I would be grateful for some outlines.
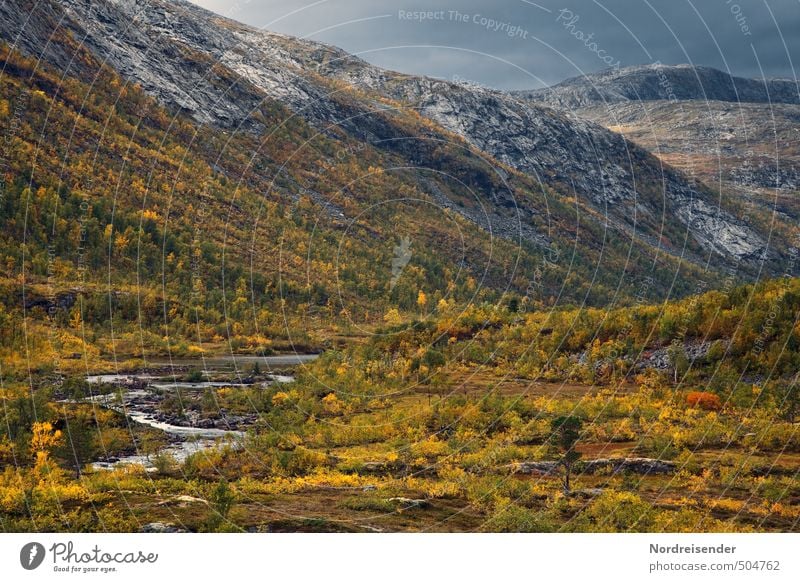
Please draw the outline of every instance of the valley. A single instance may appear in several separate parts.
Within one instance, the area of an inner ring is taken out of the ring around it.
[[[270,363],[287,363],[285,356],[231,358],[222,358],[205,374],[183,361],[175,368],[154,367],[141,373],[65,381],[73,390],[69,403],[40,392],[50,423],[36,426],[29,447],[40,447],[31,478],[57,459],[68,469],[77,450],[89,451],[78,482],[53,467],[48,485],[60,492],[56,507],[34,486],[37,527],[156,531],[487,531],[779,531],[795,528],[799,516],[796,474],[800,452],[796,383],[799,280],[709,293],[666,306],[661,312],[646,305],[635,309],[532,313],[473,307],[459,317],[442,313],[434,322],[411,321],[376,330],[372,339],[304,361],[276,374]],[[563,413],[583,420],[570,488],[565,491],[553,423]],[[32,527],[14,503],[14,483],[6,472],[6,527]],[[748,336],[768,320],[778,305],[767,350],[751,350]],[[5,410],[25,410],[26,397],[9,386]],[[106,394],[90,398],[99,411],[88,417],[86,389]],[[106,508],[86,522],[87,507],[102,502]],[[87,434],[75,429],[90,417],[98,424]],[[666,322],[691,321],[683,334]],[[22,430],[22,418],[5,416]],[[747,320],[747,327],[729,325]]]
[[[23,0],[0,3],[0,532],[791,532],[800,526],[800,306],[797,137],[800,101],[792,81],[743,79],[704,67],[648,65],[597,73],[535,91],[505,91],[381,69],[336,47],[247,26],[183,1]]]

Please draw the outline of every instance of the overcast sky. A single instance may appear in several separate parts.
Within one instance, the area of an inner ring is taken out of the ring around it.
[[[403,72],[466,80],[503,89],[532,88],[613,66],[660,62],[667,64],[688,63],[709,65],[747,77],[794,77],[793,65],[800,68],[800,0],[527,0],[230,0],[194,0],[197,4],[228,17],[262,28],[334,44],[379,66]],[[433,12],[422,19],[413,13],[420,11]]]

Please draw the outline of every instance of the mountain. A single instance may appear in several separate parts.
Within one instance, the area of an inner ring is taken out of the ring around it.
[[[780,79],[755,80],[737,77],[706,67],[656,65],[634,67],[571,79],[547,89],[518,93],[520,97],[547,104],[608,127],[650,151],[660,159],[696,179],[724,191],[750,208],[749,212],[759,213],[787,226],[789,232],[800,216],[797,192],[800,181],[800,152],[797,147],[798,122],[800,118],[800,92],[796,81]]]
[[[381,70],[332,47],[249,28],[183,2],[144,0],[16,0],[0,3],[0,421],[0,524],[1,531],[650,531],[788,531],[798,524],[797,454],[800,280],[786,276],[739,285],[735,281],[797,274],[796,219],[741,198],[734,182],[707,182],[688,162],[710,166],[717,126],[750,114],[743,133],[731,127],[730,151],[765,156],[769,133],[761,103],[713,102],[724,118],[709,125],[699,100],[680,101],[685,118],[666,101],[616,103],[632,128],[615,126],[590,107],[567,112],[522,96]],[[242,358],[272,351],[325,352],[277,376],[271,367],[295,358]],[[661,152],[637,115],[640,103],[656,118],[671,150]],[[778,139],[792,142],[794,104],[783,105]],[[667,127],[678,120],[688,147],[682,151]],[[578,436],[564,446],[565,413]],[[573,467],[575,490],[564,492]]]
[[[498,92],[380,70],[336,48],[258,30],[220,17],[188,3],[64,0],[38,5],[31,19],[56,21],[95,56],[141,86],[162,103],[199,121],[228,129],[261,131],[252,113],[264,99],[277,99],[320,131],[331,135],[342,133],[404,158],[407,163],[432,165],[431,144],[449,141],[481,151],[494,166],[498,162],[524,173],[568,200],[574,194],[587,206],[584,220],[598,221],[637,243],[704,265],[710,253],[717,255],[725,266],[755,269],[764,253],[771,262],[780,255],[769,248],[764,230],[746,225],[739,210],[704,187],[694,185],[612,132]],[[7,14],[14,9],[5,5],[6,34],[22,49],[63,67],[68,60],[59,46],[46,42],[45,26],[26,26],[27,14]],[[543,208],[503,187],[484,193],[520,213],[523,238],[534,244],[549,244],[547,233],[527,228]],[[496,232],[510,234],[506,213],[496,212],[493,204],[485,218],[481,211],[457,210]],[[421,140],[398,121],[421,115],[432,122]],[[436,165],[452,172],[459,165],[448,160]],[[81,66],[71,61],[66,71],[79,75]],[[475,178],[457,173],[453,176],[469,183]],[[481,177],[482,189],[491,180]],[[453,204],[439,196],[440,204]]]
[[[260,344],[264,335],[296,340],[294,327],[314,334],[333,321],[380,320],[387,309],[431,311],[440,301],[499,301],[507,292],[534,305],[628,302],[691,293],[704,286],[781,271],[789,257],[788,239],[727,195],[695,182],[624,137],[597,124],[506,93],[381,70],[334,47],[250,28],[184,2],[105,0],[24,1],[0,4],[0,37],[8,44],[3,53],[3,123],[14,145],[4,161],[9,188],[4,198],[6,282],[9,305],[92,304],[83,321],[99,325],[115,316],[127,325],[144,319],[150,342],[163,345],[163,327],[204,342],[234,334]],[[395,268],[396,248],[413,248],[406,268]],[[32,214],[28,206],[33,199],[45,201]],[[64,318],[79,321],[68,306]],[[134,326],[129,344],[136,350]]]
[[[788,79],[749,79],[740,77],[709,67],[684,64],[680,65],[654,64],[611,69],[597,73],[571,78],[551,87],[536,90],[515,92],[522,97],[548,104],[559,109],[574,109],[600,104],[606,104],[630,101],[654,101],[669,100],[674,101],[699,100],[749,103],[800,104],[800,94],[797,81]]]

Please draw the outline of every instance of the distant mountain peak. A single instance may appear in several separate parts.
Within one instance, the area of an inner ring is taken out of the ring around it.
[[[514,92],[519,96],[562,109],[573,109],[606,103],[615,103],[625,101],[681,101],[698,100],[757,103],[800,103],[800,87],[794,80],[782,79],[751,79],[735,76],[711,67],[691,64],[665,65],[658,64],[638,65],[617,69],[609,69],[596,73],[571,78],[551,87],[537,90]]]

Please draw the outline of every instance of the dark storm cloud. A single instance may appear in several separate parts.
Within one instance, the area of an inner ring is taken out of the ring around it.
[[[377,65],[399,71],[453,79],[460,78],[499,88],[530,88],[616,65],[623,66],[656,62],[668,64],[689,63],[713,66],[746,77],[795,77],[792,65],[800,67],[800,0],[562,0],[450,0],[238,0],[195,0],[197,4],[229,17],[265,29],[305,37],[339,46]]]

